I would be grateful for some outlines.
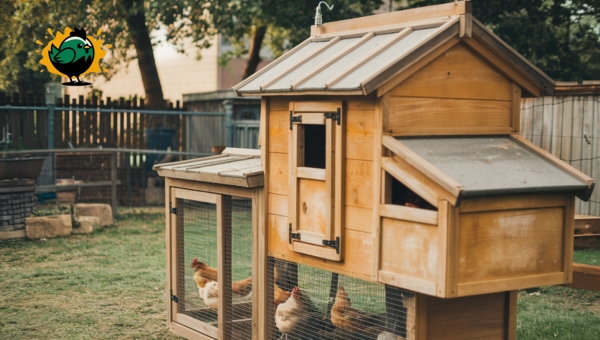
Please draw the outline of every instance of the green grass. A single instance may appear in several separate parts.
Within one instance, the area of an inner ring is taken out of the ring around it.
[[[88,235],[82,235],[38,241],[15,240],[0,243],[0,266],[2,274],[0,281],[0,338],[7,339],[181,339],[170,333],[166,327],[164,214],[128,214],[117,219],[118,226],[108,227]]]
[[[90,234],[37,241],[20,240],[0,242],[0,339],[182,339],[171,334],[166,327],[164,212],[139,214],[124,213],[118,220],[118,226],[108,227]],[[550,339],[600,339],[600,293],[561,287],[544,287],[519,292],[517,333],[519,340]],[[366,311],[379,313],[383,311],[381,304],[383,291],[377,286],[366,293],[358,281],[348,278],[339,278],[357,307]],[[319,306],[325,305],[328,291],[322,291],[321,286],[327,287],[329,276],[318,273],[316,269],[301,267],[301,285],[306,288]],[[234,262],[238,259],[242,269],[234,274],[234,280],[249,276],[250,253],[249,230],[234,230],[233,242],[242,246],[233,247]],[[575,262],[600,265],[600,251],[576,251]],[[186,247],[186,256],[202,258],[201,251],[213,247],[212,243]],[[206,235],[217,236],[215,231],[204,229],[188,235],[191,240],[201,240]],[[236,225],[242,224],[249,217],[240,215]],[[216,254],[211,254],[207,262],[216,261]],[[185,282],[192,284],[190,277]]]
[[[576,263],[592,265],[596,266],[600,266],[600,250],[578,250],[574,252],[574,262]]]
[[[517,339],[522,340],[553,339],[564,339],[583,340],[600,339],[600,293],[557,286],[555,287],[544,287],[520,291],[518,299],[517,330]]]

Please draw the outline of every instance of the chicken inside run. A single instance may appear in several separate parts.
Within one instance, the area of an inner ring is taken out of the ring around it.
[[[289,262],[272,259],[270,268],[273,274],[270,278],[270,283],[273,287],[274,333],[277,339],[332,339],[396,339],[395,334],[406,337],[406,321],[407,309],[414,309],[412,292],[406,290],[370,283],[318,269]],[[198,289],[198,296],[213,313],[218,307],[217,269],[195,258],[190,262],[194,272],[193,280]],[[232,295],[238,305],[250,300],[252,277],[232,282]],[[386,293],[395,297],[387,300],[387,313],[396,313],[392,319],[386,313]]]
[[[269,285],[273,287],[272,312],[268,314],[271,320],[273,339],[305,340],[312,339],[349,339],[397,339],[397,335],[406,337],[408,309],[414,310],[414,293],[398,288],[363,281],[301,264],[269,258]],[[178,198],[178,224],[182,226],[179,230],[180,263],[186,266],[179,271],[178,305],[182,313],[209,325],[219,327],[219,305],[217,233],[216,223],[217,209],[214,204]],[[233,197],[231,201],[231,235],[226,244],[230,245],[231,255],[220,260],[231,262],[231,291],[232,301],[228,319],[232,320],[231,335],[233,339],[248,339],[252,337],[251,323],[252,319],[252,211],[250,198]]]

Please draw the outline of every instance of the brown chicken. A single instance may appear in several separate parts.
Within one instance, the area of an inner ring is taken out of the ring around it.
[[[331,310],[331,319],[333,326],[356,332],[360,332],[378,323],[377,316],[362,312],[359,311],[351,307],[351,301],[343,287],[340,285],[335,298],[333,306]]]
[[[204,289],[207,282],[214,281],[218,281],[218,274],[217,269],[209,266],[204,263],[197,260],[197,258],[194,258],[191,263],[191,267],[194,268],[194,274],[193,278],[197,285],[200,290]],[[203,296],[202,292],[200,295]]]
[[[279,277],[279,272],[277,268],[274,268],[274,310],[276,311],[278,305],[287,301],[291,294],[291,292],[284,291],[283,289],[279,288],[277,284]]]
[[[199,293],[201,297],[204,297],[204,289],[207,283],[214,281],[214,282],[218,282],[218,273],[217,269],[209,266],[204,263],[197,260],[195,257],[192,261],[191,266],[194,270],[194,274],[193,278],[197,285],[199,289]],[[252,278],[250,277],[245,279],[233,282],[232,283],[232,294],[239,296],[244,296],[250,293],[252,289]]]

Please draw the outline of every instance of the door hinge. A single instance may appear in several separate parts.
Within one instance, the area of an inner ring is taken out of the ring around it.
[[[178,303],[178,299],[177,296],[172,294],[172,289],[170,293],[171,301],[172,301],[176,303]]]
[[[173,208],[172,205],[172,203],[169,203],[169,211],[173,214],[177,215],[177,210],[178,212],[177,208]]]
[[[293,111],[290,110],[290,130],[294,129],[293,128],[293,124],[294,122],[301,123],[302,121],[302,117],[301,115],[297,116],[293,116]]]
[[[327,119],[332,119],[337,121],[337,125],[338,125],[342,124],[340,122],[341,111],[339,107],[337,110],[337,112],[333,113],[334,112],[328,113],[324,113],[324,117]]]
[[[326,240],[322,240],[323,245],[337,249],[336,250],[336,254],[339,254],[340,249],[340,239],[338,235],[334,241]]]
[[[301,239],[301,237],[300,233],[292,233],[292,225],[290,222],[289,227],[289,244],[292,244],[292,239],[299,240]]]

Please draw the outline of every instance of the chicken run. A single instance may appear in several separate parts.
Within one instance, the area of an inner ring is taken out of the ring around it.
[[[261,96],[260,150],[227,148],[218,156],[155,165],[154,169],[166,180],[168,325],[172,332],[189,339],[325,339],[421,340],[426,339],[516,339],[517,290],[572,282],[575,199],[588,200],[594,187],[593,180],[520,136],[520,98],[552,95],[556,83],[506,44],[472,16],[471,1],[457,2],[315,25],[308,39],[233,88],[238,96]]]

